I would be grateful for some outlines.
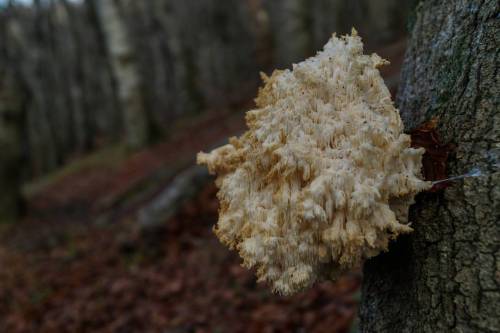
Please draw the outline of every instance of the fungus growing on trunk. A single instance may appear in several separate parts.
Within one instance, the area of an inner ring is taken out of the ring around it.
[[[408,223],[408,209],[416,193],[430,187],[430,182],[421,180],[420,172],[423,149],[410,148],[410,137],[403,133],[403,124],[377,68],[387,62],[376,55],[363,55],[363,44],[354,29],[352,35],[338,38],[334,35],[317,55],[293,66],[293,70],[275,71],[270,78],[263,75],[264,85],[256,99],[257,109],[249,111],[246,116],[248,131],[238,138],[231,138],[229,143],[209,153],[198,153],[198,163],[207,165],[210,172],[218,175],[216,183],[219,188],[220,214],[215,231],[220,240],[232,249],[238,250],[245,266],[256,267],[259,280],[270,282],[274,291],[284,294],[291,294],[309,286],[319,279],[330,278],[359,265],[366,259],[387,249],[389,241],[401,234],[413,231]]]

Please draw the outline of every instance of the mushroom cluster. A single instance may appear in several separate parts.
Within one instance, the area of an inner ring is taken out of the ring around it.
[[[259,280],[269,282],[275,292],[287,295],[308,287],[319,279],[333,279],[339,274],[361,264],[366,259],[388,249],[388,242],[401,234],[413,231],[408,222],[408,209],[416,193],[430,187],[430,183],[422,180],[420,173],[423,150],[410,148],[410,137],[403,133],[403,123],[377,68],[387,62],[375,54],[364,56],[362,42],[353,29],[352,34],[338,38],[334,35],[317,55],[293,66],[292,70],[275,71],[270,78],[263,75],[264,87],[260,89],[256,102],[257,108],[248,112],[246,116],[248,131],[238,138],[230,138],[229,143],[209,153],[198,153],[198,163],[206,165],[211,173],[217,174],[218,198],[220,202],[219,220],[214,230],[220,240],[230,248],[238,251],[246,267],[256,267]]]

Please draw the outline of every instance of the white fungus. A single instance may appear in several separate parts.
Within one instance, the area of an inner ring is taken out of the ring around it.
[[[270,78],[263,75],[265,84],[256,99],[257,109],[248,112],[246,118],[249,130],[239,138],[231,138],[228,144],[208,153],[198,153],[198,163],[207,165],[210,172],[217,174],[218,198],[220,202],[219,219],[215,231],[220,240],[231,248],[238,250],[245,266],[256,267],[259,280],[270,283],[274,291],[284,294],[291,294],[309,286],[319,279],[332,279],[344,271],[360,265],[366,259],[388,249],[388,242],[400,234],[412,231],[408,223],[408,209],[416,193],[430,187],[430,183],[421,180],[420,173],[423,150],[410,148],[410,137],[403,133],[403,124],[377,68],[387,62],[376,55],[363,55],[363,44],[354,29],[352,35],[338,38],[334,35],[317,55],[293,66],[293,70],[275,71]]]

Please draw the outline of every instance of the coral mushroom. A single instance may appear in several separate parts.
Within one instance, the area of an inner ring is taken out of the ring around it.
[[[377,68],[387,62],[376,55],[363,55],[363,44],[354,29],[352,35],[338,38],[334,35],[317,55],[293,66],[293,70],[275,71],[270,78],[263,75],[264,85],[256,99],[257,109],[249,111],[246,116],[248,131],[238,138],[231,138],[229,143],[209,153],[198,153],[198,163],[207,165],[210,172],[218,175],[216,183],[219,188],[220,214],[215,231],[220,240],[232,249],[237,249],[246,267],[256,267],[259,280],[270,282],[274,291],[284,294],[291,294],[309,286],[319,279],[333,278],[344,271],[360,265],[366,259],[388,249],[388,242],[401,234],[413,231],[408,223],[408,209],[416,193],[430,187],[430,183],[420,179],[421,159],[424,150],[410,148],[410,137],[403,133],[403,124]]]

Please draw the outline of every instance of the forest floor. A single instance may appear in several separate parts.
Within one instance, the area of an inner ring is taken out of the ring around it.
[[[195,154],[219,144],[228,136],[240,134],[245,129],[243,113],[225,112],[207,112],[202,116],[187,120],[174,129],[169,139],[143,151],[129,155],[119,148],[109,149],[78,160],[56,173],[26,187],[27,216],[17,224],[0,227],[0,332],[162,332],[169,333],[208,332],[356,332],[355,320],[362,274],[352,271],[335,282],[322,282],[307,291],[291,297],[283,297],[271,293],[265,285],[256,283],[254,272],[241,268],[239,256],[220,244],[211,230],[217,219],[216,189],[212,182],[206,184],[195,197],[183,203],[174,216],[155,228],[145,230],[136,221],[137,212],[173,180],[178,172],[193,164]],[[380,54],[396,62],[384,71],[388,85],[394,91],[404,50],[404,43],[400,42]]]
[[[137,190],[146,179],[158,180],[158,171],[182,165],[189,165],[197,152],[219,142],[229,135],[237,134],[244,130],[243,113],[228,113],[208,116],[181,127],[173,139],[127,157],[117,153],[109,153],[107,158],[100,156],[71,166],[38,185],[31,185],[27,218],[0,234],[0,332],[173,332],[349,332],[355,317],[360,279],[360,273],[349,273],[336,282],[326,282],[294,297],[282,297],[272,294],[265,285],[256,284],[254,273],[241,267],[238,256],[220,244],[211,230],[217,219],[216,189],[212,182],[206,185],[195,198],[184,203],[175,216],[152,230],[145,230],[136,224],[134,216],[141,205],[140,199],[135,208],[122,198]]]

